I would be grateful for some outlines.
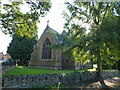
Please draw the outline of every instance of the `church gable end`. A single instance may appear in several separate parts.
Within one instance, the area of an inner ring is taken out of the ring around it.
[[[58,32],[51,28],[47,25],[47,26],[44,31],[37,43],[36,47],[34,49],[33,53],[31,55],[31,59],[29,63],[29,67],[41,68],[56,69],[76,69],[77,66],[77,69],[80,69],[79,65],[76,65],[76,62],[73,60],[68,60],[70,59],[65,57],[67,56],[59,49],[55,49],[48,47],[51,45],[53,45],[59,43],[60,41],[58,37],[58,33],[60,35]],[[67,36],[67,32],[65,31],[63,31],[61,35],[66,36]]]
[[[38,48],[34,49],[34,51],[31,56],[31,59],[29,65],[31,67],[44,68],[55,69],[59,69],[61,68],[60,64],[61,66],[61,61],[57,59],[59,58],[57,57],[61,58],[61,54],[59,53],[58,55],[57,52],[58,50],[57,49],[53,49],[48,46],[51,45],[58,43],[58,42],[55,36],[57,32],[51,28],[47,25],[47,26],[40,38],[37,43],[37,47]]]

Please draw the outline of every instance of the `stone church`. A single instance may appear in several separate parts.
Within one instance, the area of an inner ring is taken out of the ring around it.
[[[29,67],[40,68],[55,69],[65,69],[76,70],[81,69],[84,67],[78,62],[73,61],[75,60],[70,60],[67,58],[65,58],[65,56],[63,52],[59,49],[53,49],[47,46],[49,45],[53,45],[58,43],[59,41],[57,35],[58,33],[59,35],[59,33],[50,27],[49,27],[48,23],[43,33],[37,43],[32,54],[31,53],[31,58],[29,63]],[[66,35],[66,31],[64,31],[60,34],[65,35]]]

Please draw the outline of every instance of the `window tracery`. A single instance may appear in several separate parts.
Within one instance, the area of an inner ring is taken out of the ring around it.
[[[52,57],[52,49],[49,47],[47,46],[51,45],[51,41],[47,38],[44,43],[42,49],[42,59],[51,59]]]

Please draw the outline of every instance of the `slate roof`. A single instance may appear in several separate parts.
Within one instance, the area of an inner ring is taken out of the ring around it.
[[[59,33],[55,30],[47,25],[47,28],[46,26],[45,31],[49,30],[53,35],[58,42],[61,41],[59,39],[61,38],[59,38],[61,34]]]

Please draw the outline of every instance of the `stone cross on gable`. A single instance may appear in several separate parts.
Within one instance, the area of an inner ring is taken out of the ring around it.
[[[49,26],[49,19],[47,22],[47,26]]]

